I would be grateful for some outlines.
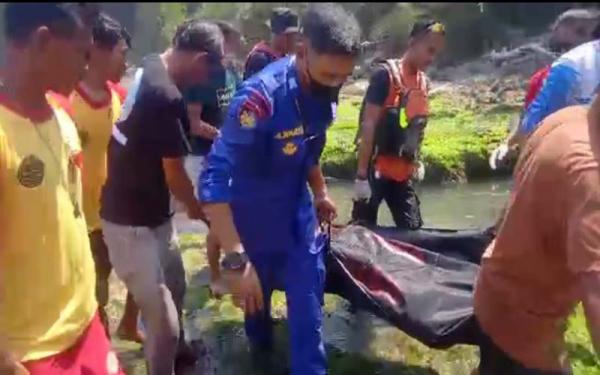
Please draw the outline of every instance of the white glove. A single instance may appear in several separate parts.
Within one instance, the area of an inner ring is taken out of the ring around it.
[[[496,170],[498,167],[498,165],[502,164],[508,155],[510,150],[507,144],[505,143],[504,143],[500,145],[491,153],[489,160],[489,164],[492,170]]]
[[[371,189],[368,180],[355,179],[354,186],[354,196],[356,200],[370,199],[371,195]]]
[[[425,176],[425,168],[424,164],[420,161],[417,163],[417,167],[415,170],[413,174],[413,179],[419,182],[423,181],[423,180]]]

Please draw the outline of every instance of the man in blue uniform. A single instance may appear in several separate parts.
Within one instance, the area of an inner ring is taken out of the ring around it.
[[[270,297],[275,288],[286,292],[291,348],[291,374],[296,375],[326,374],[326,358],[321,335],[323,290],[325,273],[322,249],[322,236],[317,235],[318,222],[315,207],[321,221],[331,221],[336,215],[335,207],[328,196],[323,176],[318,163],[325,141],[326,130],[334,119],[338,95],[342,84],[352,72],[360,47],[360,29],[354,17],[335,4],[316,4],[310,6],[303,18],[303,38],[295,57],[283,58],[244,82],[231,103],[228,115],[207,159],[207,167],[200,178],[200,196],[211,222],[211,226],[226,254],[221,263],[235,301],[246,313],[246,332],[253,348],[269,349],[272,344]],[[312,203],[307,184],[311,187],[314,199]]]

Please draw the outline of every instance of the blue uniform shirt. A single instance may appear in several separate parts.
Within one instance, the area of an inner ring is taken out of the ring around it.
[[[528,108],[521,123],[520,132],[524,134],[529,134],[533,132],[545,117],[563,108],[573,105],[589,105],[598,91],[600,83],[600,41],[596,40],[577,47],[569,51],[554,62],[542,88]]]
[[[294,56],[278,60],[242,84],[231,103],[219,136],[207,158],[207,167],[199,179],[199,198],[206,203],[231,203],[235,223],[246,249],[257,247],[282,250],[299,245],[309,245],[314,239],[316,219],[307,185],[308,170],[317,165],[325,143],[326,130],[334,118],[336,104],[313,98],[303,92],[299,85]]]

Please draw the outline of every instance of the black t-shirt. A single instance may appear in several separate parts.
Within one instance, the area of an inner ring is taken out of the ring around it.
[[[263,52],[255,52],[249,56],[247,61],[243,78],[245,80],[249,78],[260,71],[269,64],[275,60],[275,58],[268,54]]]
[[[110,222],[121,225],[154,227],[165,223],[172,215],[170,204],[170,194],[166,181],[162,165],[162,158],[177,158],[185,156],[189,149],[185,136],[185,129],[189,126],[186,109],[181,93],[172,82],[159,56],[151,54],[144,59],[141,67],[136,73],[133,85],[123,106],[121,116],[114,128],[108,147],[108,176],[103,189],[101,207],[101,217]]]
[[[373,72],[370,78],[369,85],[366,94],[365,98],[367,103],[381,106],[384,104],[389,92],[390,83],[390,79],[388,71],[385,67],[379,65]]]

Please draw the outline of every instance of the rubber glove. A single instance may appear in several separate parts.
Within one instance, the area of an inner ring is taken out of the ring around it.
[[[359,200],[368,199],[371,197],[371,190],[368,179],[355,179],[354,184],[354,196],[355,200]]]
[[[413,179],[419,182],[423,181],[423,180],[425,176],[425,168],[424,164],[420,161],[417,163],[417,167],[415,170],[413,174]]]
[[[508,144],[504,143],[500,145],[491,153],[489,160],[489,164],[492,170],[496,170],[497,169],[499,165],[503,164],[505,160],[509,153],[510,148],[509,150]]]

